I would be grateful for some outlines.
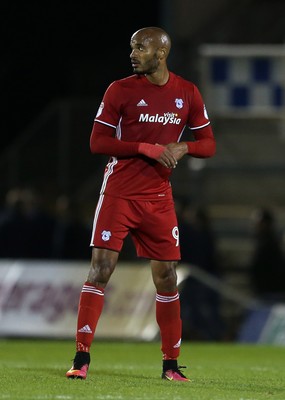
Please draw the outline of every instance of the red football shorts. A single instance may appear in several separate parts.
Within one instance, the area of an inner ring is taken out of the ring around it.
[[[137,256],[149,259],[165,261],[169,261],[180,260],[179,234],[176,214],[173,199],[168,200],[150,201],[133,200],[118,198],[106,195],[101,195],[98,202],[95,212],[91,241],[90,246],[108,249],[120,252],[125,238],[129,232],[136,248]]]

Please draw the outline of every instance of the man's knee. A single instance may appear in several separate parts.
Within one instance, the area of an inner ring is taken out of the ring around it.
[[[118,257],[118,253],[110,250],[94,248],[92,252],[91,266],[88,278],[88,281],[95,284],[99,282],[103,285],[106,285],[110,278],[115,268],[117,261]]]
[[[176,290],[177,286],[177,278],[176,269],[177,263],[175,262],[152,262],[152,268],[153,280],[157,290],[162,291],[172,291]]]

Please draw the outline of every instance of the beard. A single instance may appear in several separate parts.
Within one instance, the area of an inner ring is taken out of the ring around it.
[[[153,58],[136,68],[133,68],[133,72],[138,75],[148,75],[152,74],[156,72],[159,66],[159,62],[157,58],[158,57],[153,57]]]

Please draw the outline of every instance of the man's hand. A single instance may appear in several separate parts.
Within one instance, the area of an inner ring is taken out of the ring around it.
[[[170,151],[172,155],[176,160],[178,162],[184,155],[188,153],[188,147],[186,143],[184,142],[177,143],[175,142],[176,143],[171,143],[165,146]]]
[[[140,143],[139,148],[138,150],[140,154],[143,154],[150,158],[154,159],[159,162],[159,163],[165,167],[170,168],[175,168],[177,164],[177,160],[176,159],[173,155],[171,150],[167,149],[169,145],[165,146],[157,144],[153,145],[154,144],[144,143]]]
[[[140,143],[139,148],[139,153],[145,155],[150,158],[154,159],[164,166],[168,168],[175,168],[178,162],[184,155],[188,153],[188,148],[186,142],[175,143],[170,143],[166,146],[158,144]]]

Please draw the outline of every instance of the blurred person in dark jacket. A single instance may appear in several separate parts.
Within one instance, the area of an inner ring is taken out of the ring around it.
[[[90,241],[91,227],[84,223],[83,219],[79,217],[79,206],[66,195],[60,195],[56,200],[55,208],[56,220],[53,233],[52,244],[52,258],[66,260],[90,260],[91,252],[88,246]]]
[[[46,259],[51,257],[51,241],[54,224],[54,218],[46,211],[41,202],[41,198],[34,188],[11,188],[6,194],[4,206],[0,216],[0,257],[11,259]]]
[[[281,235],[279,235],[276,225],[275,217],[272,211],[266,208],[260,208],[255,211],[252,216],[253,220],[254,234],[255,242],[252,256],[250,264],[250,280],[252,289],[255,295],[263,300],[273,301],[279,299],[285,299],[285,259],[281,242]]]
[[[185,204],[181,210],[181,217],[179,222],[181,253],[181,257],[182,263],[189,265],[190,274],[183,283],[180,296],[181,302],[181,317],[183,321],[184,330],[183,335],[185,339],[208,340],[216,341],[223,340],[225,328],[220,313],[220,295],[211,287],[191,274],[191,268],[196,267],[209,274],[215,278],[219,278],[220,274],[219,265],[217,256],[215,236],[212,229],[210,218],[206,209],[202,207],[192,208],[191,204]]]

